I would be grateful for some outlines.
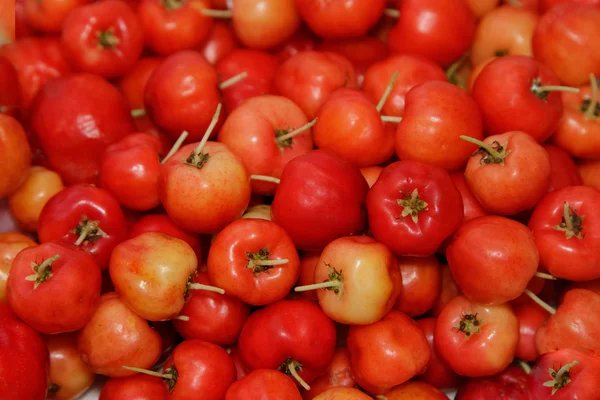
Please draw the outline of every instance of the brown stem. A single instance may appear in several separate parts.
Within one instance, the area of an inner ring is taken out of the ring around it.
[[[311,388],[300,376],[297,371],[296,368],[302,369],[302,366],[294,360],[292,360],[288,362],[287,367],[289,372],[294,379],[306,390],[310,390]]]
[[[174,318],[174,319],[183,321],[187,321],[186,322],[190,320],[190,317],[183,315],[179,315]]]
[[[187,159],[183,159],[182,162],[191,166],[198,168],[202,168],[204,164],[208,161],[209,155],[202,152],[215,127],[218,122],[222,106],[221,103],[219,103],[214,114],[212,119],[204,135],[201,140],[198,144],[194,151],[189,155]]]
[[[531,368],[529,364],[522,360],[518,360],[518,363],[519,365],[523,370],[526,374],[530,375],[531,373]]]

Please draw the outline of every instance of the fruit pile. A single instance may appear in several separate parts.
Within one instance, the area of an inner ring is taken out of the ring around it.
[[[0,280],[0,400],[76,399],[101,380],[100,400],[362,400],[443,400],[450,394],[460,400],[600,400],[600,350],[600,0],[16,0],[15,39],[0,47]]]

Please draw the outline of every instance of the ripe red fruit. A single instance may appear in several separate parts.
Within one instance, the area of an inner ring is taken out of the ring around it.
[[[142,374],[121,378],[110,378],[104,384],[100,393],[99,400],[123,400],[128,399],[159,400],[163,400],[167,399],[168,393],[167,385],[158,377],[150,376]]]
[[[309,391],[304,392],[303,399],[306,400],[311,400],[322,393],[334,387],[353,387],[356,385],[350,369],[349,351],[344,347],[337,347],[331,363],[326,373],[313,382]]]
[[[11,116],[0,113],[0,157],[3,161],[2,174],[0,178],[0,199],[13,194],[25,182],[31,161],[31,149],[28,143],[27,137],[23,128],[19,122]]]
[[[14,117],[20,115],[20,90],[17,72],[15,68],[7,58],[0,56],[0,113],[7,114]]]
[[[455,388],[461,379],[450,367],[439,354],[434,345],[434,338],[437,319],[432,317],[415,320],[423,331],[425,335],[431,350],[431,357],[424,372],[418,378],[440,389],[448,389]]]
[[[551,167],[550,185],[547,192],[551,192],[569,186],[575,186],[582,185],[583,182],[573,158],[566,151],[561,148],[551,144],[545,144],[544,147],[550,159]]]
[[[441,289],[441,270],[439,262],[435,256],[427,257],[403,257],[399,258],[399,264],[402,277],[402,289],[395,306],[396,309],[412,317],[422,315],[432,308]]]
[[[484,378],[472,379],[460,386],[457,393],[456,400],[502,399],[521,400],[530,400],[528,393],[529,375],[519,366],[511,366],[499,374]]]
[[[519,330],[520,336],[515,355],[518,359],[525,361],[534,361],[538,358],[539,354],[536,347],[535,338],[537,330],[544,325],[550,314],[537,304],[532,301],[529,301],[515,306],[514,309],[515,314],[519,320]]]
[[[302,400],[299,390],[292,379],[281,372],[268,369],[256,369],[241,379],[236,381],[230,386],[225,395],[225,400],[245,400],[249,398],[256,400],[274,400],[278,399],[295,400]]]
[[[291,160],[284,168],[272,205],[272,216],[274,221],[288,233],[299,250],[319,250],[338,237],[361,233],[366,225],[366,211],[365,200],[368,189],[368,185],[358,169],[349,162],[326,150],[315,150]]]
[[[23,1],[25,15],[27,20],[26,22],[37,31],[47,34],[58,34],[61,32],[64,20],[71,11],[88,3],[90,0],[46,0],[42,1],[30,0]]]

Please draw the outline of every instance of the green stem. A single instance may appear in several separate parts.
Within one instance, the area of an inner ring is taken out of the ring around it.
[[[549,305],[528,289],[524,289],[524,293],[528,296],[536,303],[543,308],[548,312],[553,315],[556,314],[556,309],[555,309]]]
[[[395,71],[392,76],[389,83],[388,84],[376,107],[377,111],[380,112],[388,99],[389,96],[392,90],[398,75],[398,71]]]
[[[475,144],[484,149],[494,158],[500,158],[501,154],[497,151],[490,145],[484,142],[474,138],[468,137],[470,136],[461,135],[460,138],[461,139],[471,143]]]
[[[224,81],[219,85],[219,89],[223,90],[241,81],[246,78],[247,78],[248,74],[248,73],[244,71]]]
[[[316,123],[318,119],[319,118],[316,118],[311,121],[303,126],[292,131],[286,134],[280,136],[275,139],[279,143],[283,142],[292,138],[297,135],[302,133],[307,130],[313,127]]]

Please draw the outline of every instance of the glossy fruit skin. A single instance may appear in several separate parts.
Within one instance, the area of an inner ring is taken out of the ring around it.
[[[584,185],[590,187],[600,190],[600,174],[597,172],[600,171],[600,160],[594,161],[587,161],[581,162],[577,164],[579,174],[582,178]]]
[[[52,241],[61,240],[74,245],[79,237],[74,231],[78,226],[84,216],[90,221],[99,221],[98,226],[106,235],[95,240],[86,240],[79,247],[90,254],[101,268],[105,269],[108,265],[110,255],[115,246],[125,239],[127,234],[127,223],[124,215],[118,203],[110,193],[103,189],[90,185],[72,185],[55,195],[46,203],[40,215],[39,222],[38,236],[41,243]]]
[[[191,400],[198,399],[200,395],[205,400],[218,400],[223,399],[228,388],[235,381],[236,373],[235,367],[228,353],[222,348],[214,344],[198,340],[186,340],[176,347],[172,355],[163,368],[163,372],[174,366],[178,373],[177,380],[173,389],[169,394],[168,400]]]
[[[366,202],[369,216],[369,225],[374,236],[380,242],[385,244],[398,255],[405,256],[429,256],[434,254],[443,242],[461,223],[463,216],[463,206],[461,194],[452,182],[447,171],[439,167],[432,166],[415,161],[398,161],[387,166],[381,173],[379,178],[368,193]],[[418,197],[428,204],[428,210],[423,210],[418,213],[418,221],[414,222],[410,216],[401,217],[404,207],[397,202],[403,198],[404,193],[408,198],[416,189],[418,193]]]
[[[417,319],[416,322],[423,331],[431,350],[431,357],[424,372],[417,377],[422,380],[439,389],[445,389],[456,388],[461,379],[460,376],[455,373],[439,354],[436,349],[434,343],[434,334],[435,332],[437,319],[432,317]]]
[[[30,238],[20,233],[6,232],[4,233],[0,233],[0,304],[7,303],[6,290],[6,283],[8,279],[11,266],[14,259],[20,251],[28,247],[34,246],[38,244]]]
[[[356,73],[351,63],[343,57],[337,54],[328,52],[304,51],[294,55],[280,65],[276,72],[273,84],[275,93],[287,97],[295,103],[302,109],[309,120],[314,118],[319,108],[333,91],[342,87],[353,88],[357,87],[357,80]]]
[[[0,382],[0,397],[4,400],[45,400],[49,381],[48,371],[49,367],[49,358],[46,346],[39,334],[27,325],[14,319],[0,319],[0,351],[2,355],[0,359],[0,374],[3,378]]]
[[[83,360],[95,373],[113,377],[122,377],[135,375],[135,372],[124,369],[123,365],[141,368],[151,368],[159,358],[161,349],[161,339],[159,334],[148,325],[147,321],[135,314],[122,300],[117,293],[112,292],[103,295],[100,300],[100,304],[89,323],[79,332],[77,346]],[[116,347],[120,351],[113,351]]]
[[[225,396],[225,400],[242,400],[250,398],[254,400],[302,400],[300,393],[292,378],[278,371],[267,369],[256,369],[241,379],[233,383],[229,388]]]
[[[354,0],[342,3],[338,2],[330,2],[315,0],[297,0],[296,3],[302,18],[313,32],[322,38],[329,39],[357,37],[365,35],[376,23],[380,18],[386,5],[386,0]]]
[[[355,387],[355,382],[350,369],[349,351],[344,347],[337,347],[331,363],[326,373],[315,380],[311,385],[311,390],[303,392],[303,400],[311,400],[313,399],[322,393],[334,387]]]
[[[178,333],[186,339],[198,339],[221,345],[229,345],[234,343],[237,339],[246,320],[250,314],[250,307],[246,304],[230,295],[227,290],[225,295],[203,290],[193,290],[179,314],[189,317],[189,321],[173,320],[173,324]],[[199,270],[194,275],[192,282],[207,285],[214,285],[209,279],[208,272]]]
[[[183,50],[193,49],[201,45],[209,36],[213,23],[213,19],[202,14],[201,10],[205,8],[211,8],[210,0],[190,0],[168,3],[155,0],[140,0],[137,10],[146,46],[159,55],[164,56]]]
[[[19,105],[20,107],[20,90],[17,72],[15,68],[7,58],[0,56],[0,90],[1,88],[0,97],[0,112],[11,116],[16,117],[20,114]]]
[[[160,168],[160,155],[165,153],[161,141],[150,133],[137,133],[128,135],[107,147],[102,156],[99,173],[100,185],[111,193],[120,204],[132,210],[146,211],[156,207],[160,204],[158,193],[158,183]]]
[[[38,31],[48,34],[58,34],[61,32],[63,23],[67,15],[74,9],[87,4],[89,0],[48,0],[41,2],[27,0],[23,2],[27,23]]]
[[[14,193],[27,178],[28,169],[31,163],[31,149],[28,143],[27,137],[23,128],[19,122],[11,116],[0,113],[0,157],[3,161],[2,176],[0,179],[0,198],[8,196]]]
[[[365,200],[368,189],[368,185],[358,169],[349,162],[326,150],[315,150],[295,158],[287,163],[282,173],[280,182],[272,204],[272,219],[289,234],[298,249],[308,251],[319,250],[338,237],[360,233],[364,230],[367,221]]]
[[[445,67],[458,59],[470,48],[475,36],[476,23],[475,16],[464,2],[450,3],[443,0],[403,0],[398,2],[399,17],[398,22],[390,32],[388,38],[388,45],[392,52],[422,55]]]
[[[550,159],[551,167],[550,185],[547,192],[551,192],[569,186],[576,186],[584,184],[582,178],[572,157],[563,149],[552,144],[545,144],[544,147]],[[565,113],[567,112],[565,108]]]
[[[483,377],[499,373],[507,367],[513,359],[519,336],[519,322],[510,305],[506,304],[494,305],[485,305],[473,302],[461,295],[456,297],[446,305],[438,317],[434,334],[434,343],[438,352],[453,370],[458,374],[469,377]],[[474,315],[483,322],[479,327],[480,333],[474,333],[467,337],[465,333],[457,329],[462,318],[468,314]],[[463,354],[471,354],[468,359],[460,356]]]
[[[555,144],[568,152],[571,156],[583,159],[592,160],[600,158],[600,140],[598,136],[600,132],[600,118],[597,107],[592,114],[587,114],[590,105],[589,103],[593,95],[589,82],[586,86],[581,87],[579,93],[563,93],[562,98],[564,106],[564,111],[559,125],[551,140]]]
[[[441,289],[441,271],[439,262],[435,256],[427,257],[403,257],[399,258],[399,264],[402,277],[402,290],[394,308],[412,317],[422,315],[432,308]]]
[[[600,309],[600,294],[586,289],[575,288],[566,292],[555,314],[548,319],[545,325],[539,328],[536,334],[536,344],[538,352],[542,354],[565,348],[585,348],[600,353],[600,323],[597,316]]]
[[[435,387],[424,382],[416,381],[410,381],[396,387],[386,394],[385,395],[388,400],[403,400],[407,399],[424,400],[446,400],[447,396]]]
[[[59,173],[67,184],[86,183],[96,183],[99,170],[100,159],[104,149],[134,130],[128,107],[124,98],[110,83],[98,76],[81,72],[66,78],[52,80],[42,87],[33,107],[31,124],[53,169]]]
[[[333,323],[316,304],[306,300],[283,300],[262,308],[251,314],[243,328],[238,341],[241,357],[244,363],[252,369],[266,368],[277,369],[290,358],[303,365],[303,369],[297,373],[309,384],[326,371],[334,355],[336,336],[336,331]],[[269,340],[265,341],[266,336]]]
[[[200,52],[211,65],[214,65],[233,50],[238,47],[238,42],[230,22],[220,21],[215,21],[209,34],[208,38],[203,45],[198,48]]]
[[[75,8],[66,18],[63,24],[61,42],[64,54],[70,63],[76,70],[96,74],[108,78],[120,77],[131,68],[140,56],[144,47],[142,28],[133,10],[124,1],[106,0]],[[104,43],[100,35],[104,32],[111,32],[117,44]]]
[[[392,55],[382,61],[371,64],[365,73],[363,89],[368,96],[375,102],[379,101],[391,79],[392,75],[396,72],[398,73],[396,81],[388,98],[382,109],[382,115],[403,117],[407,93],[414,87],[420,84],[430,81],[446,81],[447,77],[443,69],[438,65],[426,58],[421,56],[405,54]]]
[[[243,163],[248,173],[280,178],[284,167],[289,161],[298,156],[307,153],[313,149],[313,139],[310,129],[293,137],[289,142],[279,143],[275,140],[279,131],[288,133],[305,125],[309,122],[304,113],[297,105],[283,96],[261,95],[247,99],[241,105],[231,112],[219,132],[218,140],[227,146]],[[264,181],[252,180],[252,189],[253,193],[264,195],[273,195],[277,189],[278,185]],[[245,79],[234,86],[244,84]]]
[[[405,382],[414,376],[423,372],[431,357],[431,352],[424,333],[412,319],[399,311],[393,310],[379,321],[369,325],[359,326],[351,326],[347,338],[347,345],[350,355],[351,369],[356,381],[362,388],[374,393],[385,393],[395,386]],[[383,374],[383,370],[388,372]]]
[[[178,138],[183,131],[188,131],[187,142],[200,141],[206,130],[220,101],[220,93],[218,89],[219,78],[215,68],[206,61],[200,53],[188,50],[184,50],[172,54],[165,58],[156,68],[147,82],[144,94],[145,109],[153,122],[163,129],[174,138]]]
[[[550,193],[541,200],[536,207],[529,223],[529,227],[533,231],[536,245],[540,253],[540,265],[556,277],[576,281],[587,281],[600,278],[600,256],[596,250],[600,244],[600,230],[598,226],[600,219],[598,208],[600,201],[600,194],[597,190],[584,186],[569,186]],[[571,237],[563,230],[555,229],[563,222],[565,201],[578,216],[584,217],[580,225],[582,229],[580,236]]]
[[[471,191],[483,207],[490,213],[500,215],[513,215],[533,208],[543,196],[547,193],[550,182],[551,166],[548,154],[531,136],[524,132],[514,131],[486,137],[483,142],[493,146],[496,141],[509,152],[505,159],[504,165],[495,163],[486,164],[482,155],[476,154],[468,161],[465,171],[465,177]]]
[[[414,87],[406,94],[406,104],[402,120],[398,126],[396,133],[395,142],[396,153],[401,160],[412,160],[440,167],[452,172],[464,167],[472,153],[477,150],[477,146],[460,139],[459,135],[466,135],[480,140],[484,137],[481,113],[476,103],[465,91],[454,85],[447,82],[429,81]]]
[[[8,301],[15,314],[22,320],[37,331],[46,334],[52,334],[76,331],[85,326],[95,311],[99,303],[101,284],[101,270],[90,255],[83,252],[73,245],[61,244],[49,242],[25,249],[18,254],[13,261],[6,288]],[[57,255],[61,257],[51,264],[52,275],[45,281],[34,287],[35,282],[30,281],[25,278],[33,274],[32,263],[40,265],[42,261]],[[43,301],[51,298],[51,302]]]
[[[539,79],[541,85],[560,85],[560,81],[550,69],[535,59],[525,56],[506,56],[497,58],[486,65],[477,78],[472,89],[472,95],[479,106],[483,115],[484,127],[488,135],[496,135],[511,131],[524,131],[533,137],[537,142],[542,143],[548,139],[557,128],[563,111],[560,92],[549,92],[544,100],[537,95],[532,90],[534,80]],[[499,82],[500,77],[507,81]]]
[[[295,0],[264,0],[260,1],[252,0],[239,0],[232,10],[233,27],[240,42],[249,48],[260,49],[271,49],[281,44],[291,37],[298,28],[302,21],[299,14]]]
[[[57,38],[47,37],[27,37],[3,46],[0,50],[0,54],[11,62],[17,72],[18,82],[20,90],[20,102],[22,115],[29,115],[29,111],[32,102],[41,88],[50,80],[63,77],[68,75],[73,71],[63,56],[60,42]],[[62,112],[70,108],[66,107]]]
[[[551,9],[541,17],[532,40],[533,49],[535,57],[554,71],[562,82],[567,85],[578,86],[586,83],[589,79],[589,73],[600,74],[600,51],[592,45],[600,36],[600,9],[597,5],[564,3]]]
[[[461,294],[461,292],[453,277],[450,269],[448,265],[442,265],[441,270],[441,291],[437,297],[433,307],[430,311],[431,315],[436,317],[440,314],[443,309],[450,301],[456,297]]]
[[[314,400],[368,400],[372,398],[360,390],[354,388],[344,387],[333,387],[315,397]]]
[[[520,296],[537,270],[539,262],[539,255],[532,232],[524,225],[510,219],[498,216],[484,216],[467,221],[457,230],[446,252],[448,262],[454,278],[466,297],[476,302],[487,304],[501,304],[514,299]],[[494,282],[494,287],[490,289],[489,282]],[[485,239],[485,247],[481,241]]]
[[[139,400],[165,400],[168,396],[168,391],[167,386],[161,378],[150,376],[143,374],[138,374],[133,376],[121,378],[110,378],[104,384],[100,393],[99,400],[128,400],[132,399]]]
[[[530,301],[513,307],[515,314],[519,320],[519,332],[520,336],[516,351],[515,356],[523,361],[532,362],[538,358],[539,354],[536,347],[535,338],[537,330],[544,325],[550,314],[536,303]]]
[[[165,234],[185,241],[193,250],[199,263],[203,260],[202,245],[201,240],[195,235],[180,228],[165,214],[146,214],[135,223],[129,230],[129,239],[133,238],[147,232],[161,232]]]
[[[510,366],[498,375],[484,378],[471,379],[459,387],[456,400],[469,400],[505,398],[513,400],[531,400],[527,393],[528,389],[529,377],[520,366]]]
[[[381,117],[374,104],[363,92],[356,89],[341,88],[332,93],[327,100],[319,109],[316,115],[317,121],[313,129],[313,135],[316,146],[321,149],[329,149],[359,167],[363,167],[380,164],[390,159],[393,153],[394,141],[394,126],[381,121]],[[365,153],[367,148],[372,150]]]
[[[210,248],[207,263],[208,275],[213,285],[224,289],[227,294],[234,296],[246,303],[255,306],[260,306],[273,303],[282,299],[287,295],[298,279],[300,268],[300,261],[292,240],[282,227],[273,222],[261,219],[239,219],[226,227],[217,235]],[[248,267],[249,263],[248,253],[256,254],[263,249],[267,249],[269,260],[287,259],[287,263],[274,266],[265,270]]]
[[[59,390],[48,395],[49,399],[54,400],[69,400],[75,398],[83,393],[93,385],[96,376],[82,360],[77,349],[77,332],[48,336],[44,339],[49,352],[50,360],[50,382],[59,386]]]
[[[191,247],[183,241],[159,232],[147,232],[119,244],[112,252],[109,269],[110,275],[116,292],[120,294],[122,301],[137,314],[147,320],[156,321],[171,319],[178,315],[185,303],[188,286],[187,282],[188,278],[197,268],[197,259]]]
[[[464,171],[458,171],[451,174],[451,178],[453,182],[457,188],[461,193],[463,201],[464,210],[464,214],[463,221],[467,221],[476,217],[488,215],[488,213],[482,206],[477,199],[473,194],[469,188],[467,181],[466,182]]]
[[[596,353],[582,349],[574,349],[568,348],[542,355],[537,361],[535,365],[532,369],[529,385],[529,395],[531,400],[541,400],[549,398],[560,400],[598,399],[597,387],[597,383],[600,378],[600,356]],[[551,369],[556,370],[560,367],[571,363],[578,360],[578,364],[572,367],[569,371],[569,383],[559,389],[553,394],[553,387],[545,387],[544,383],[552,380],[549,370]]]
[[[251,195],[250,177],[242,163],[223,143],[208,141],[203,149],[203,153],[210,155],[208,161],[200,168],[182,163],[196,148],[197,143],[192,143],[182,147],[166,162],[161,165],[161,171],[159,181],[159,197],[163,206],[174,223],[180,227],[191,232],[207,234],[215,234],[243,215],[249,203]]]

